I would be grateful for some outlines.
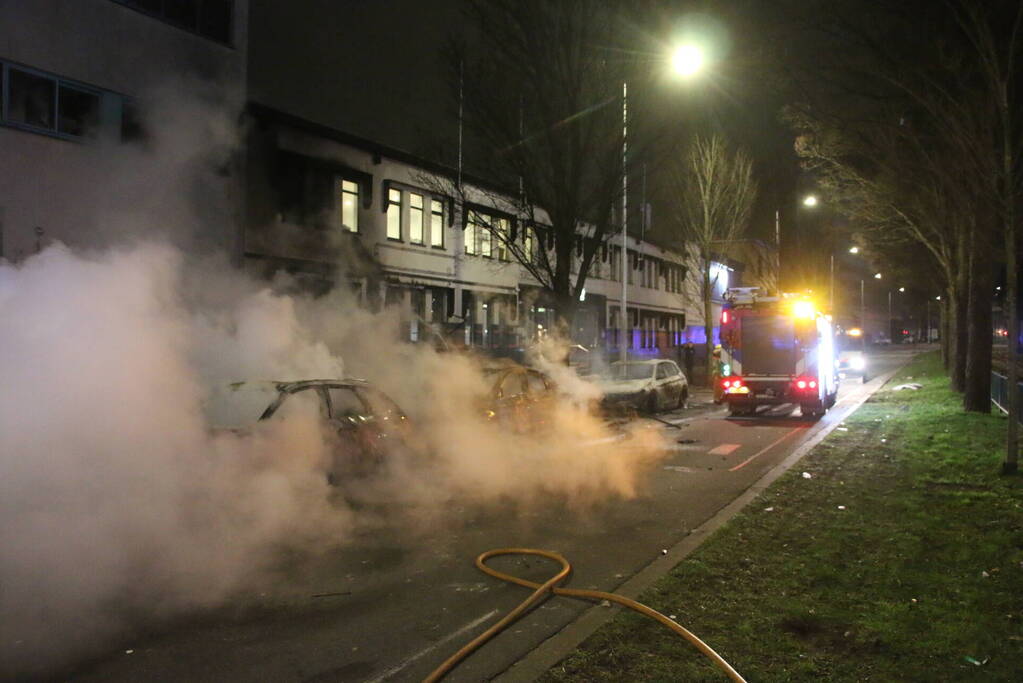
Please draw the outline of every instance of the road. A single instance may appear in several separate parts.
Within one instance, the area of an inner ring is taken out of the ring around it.
[[[122,648],[78,671],[72,681],[418,681],[458,648],[526,597],[526,589],[497,582],[474,569],[473,558],[494,547],[520,546],[559,550],[574,564],[570,586],[613,591],[772,469],[819,428],[834,427],[877,382],[862,385],[857,380],[843,383],[837,405],[817,423],[802,418],[793,406],[777,406],[752,418],[728,418],[722,408],[706,404],[658,416],[678,427],[663,427],[675,443],[672,452],[650,472],[640,498],[602,501],[580,510],[553,504],[529,510],[510,503],[499,508],[450,510],[440,519],[401,522],[315,559],[294,562],[274,584],[231,605],[175,623],[123,643]],[[556,597],[532,612],[461,665],[446,681],[481,681],[495,677],[578,617],[590,604]],[[518,575],[542,581],[553,573],[552,565],[536,560],[502,558],[493,564]],[[871,357],[875,378],[907,361],[912,351],[895,349]]]

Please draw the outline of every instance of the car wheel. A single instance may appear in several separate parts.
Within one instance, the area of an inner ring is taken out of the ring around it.
[[[683,409],[688,407],[688,400],[689,396],[688,387],[684,386],[680,392],[678,400],[676,407],[678,409]]]

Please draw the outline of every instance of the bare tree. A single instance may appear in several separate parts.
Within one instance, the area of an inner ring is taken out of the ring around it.
[[[511,222],[470,207],[465,220],[475,219],[474,224],[532,276],[567,333],[594,260],[607,253],[606,240],[620,228],[614,210],[620,195],[623,164],[622,85],[628,74],[628,51],[621,49],[624,3],[605,3],[582,0],[477,0],[469,5],[469,17],[475,36],[453,47],[450,58],[465,126],[465,167],[500,187],[491,202],[506,206]]]
[[[714,134],[709,137],[697,136],[670,171],[672,194],[669,219],[679,243],[679,251],[690,255],[700,271],[699,293],[703,308],[708,378],[712,376],[713,321],[712,310],[712,296],[719,274],[712,272],[716,254],[727,249],[728,245],[741,237],[747,228],[757,192],[751,158],[741,150],[732,150],[722,136]]]

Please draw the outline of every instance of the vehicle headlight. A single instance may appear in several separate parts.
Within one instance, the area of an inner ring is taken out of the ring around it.
[[[851,359],[851,367],[856,370],[861,370],[865,369],[866,363],[864,358],[860,357],[855,357]]]

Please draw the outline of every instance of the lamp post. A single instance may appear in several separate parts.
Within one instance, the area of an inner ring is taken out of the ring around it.
[[[627,81],[622,82],[622,127],[623,131],[622,152],[622,188],[621,263],[621,304],[619,325],[621,330],[621,337],[619,341],[619,360],[624,363],[627,359],[628,342],[626,336],[629,329],[628,322],[628,290],[627,277],[628,273],[627,228],[627,213],[628,173],[627,169],[628,149],[628,94]],[[683,45],[676,48],[670,58],[671,69],[677,74],[686,77],[696,74],[703,67],[703,52],[694,45]]]

